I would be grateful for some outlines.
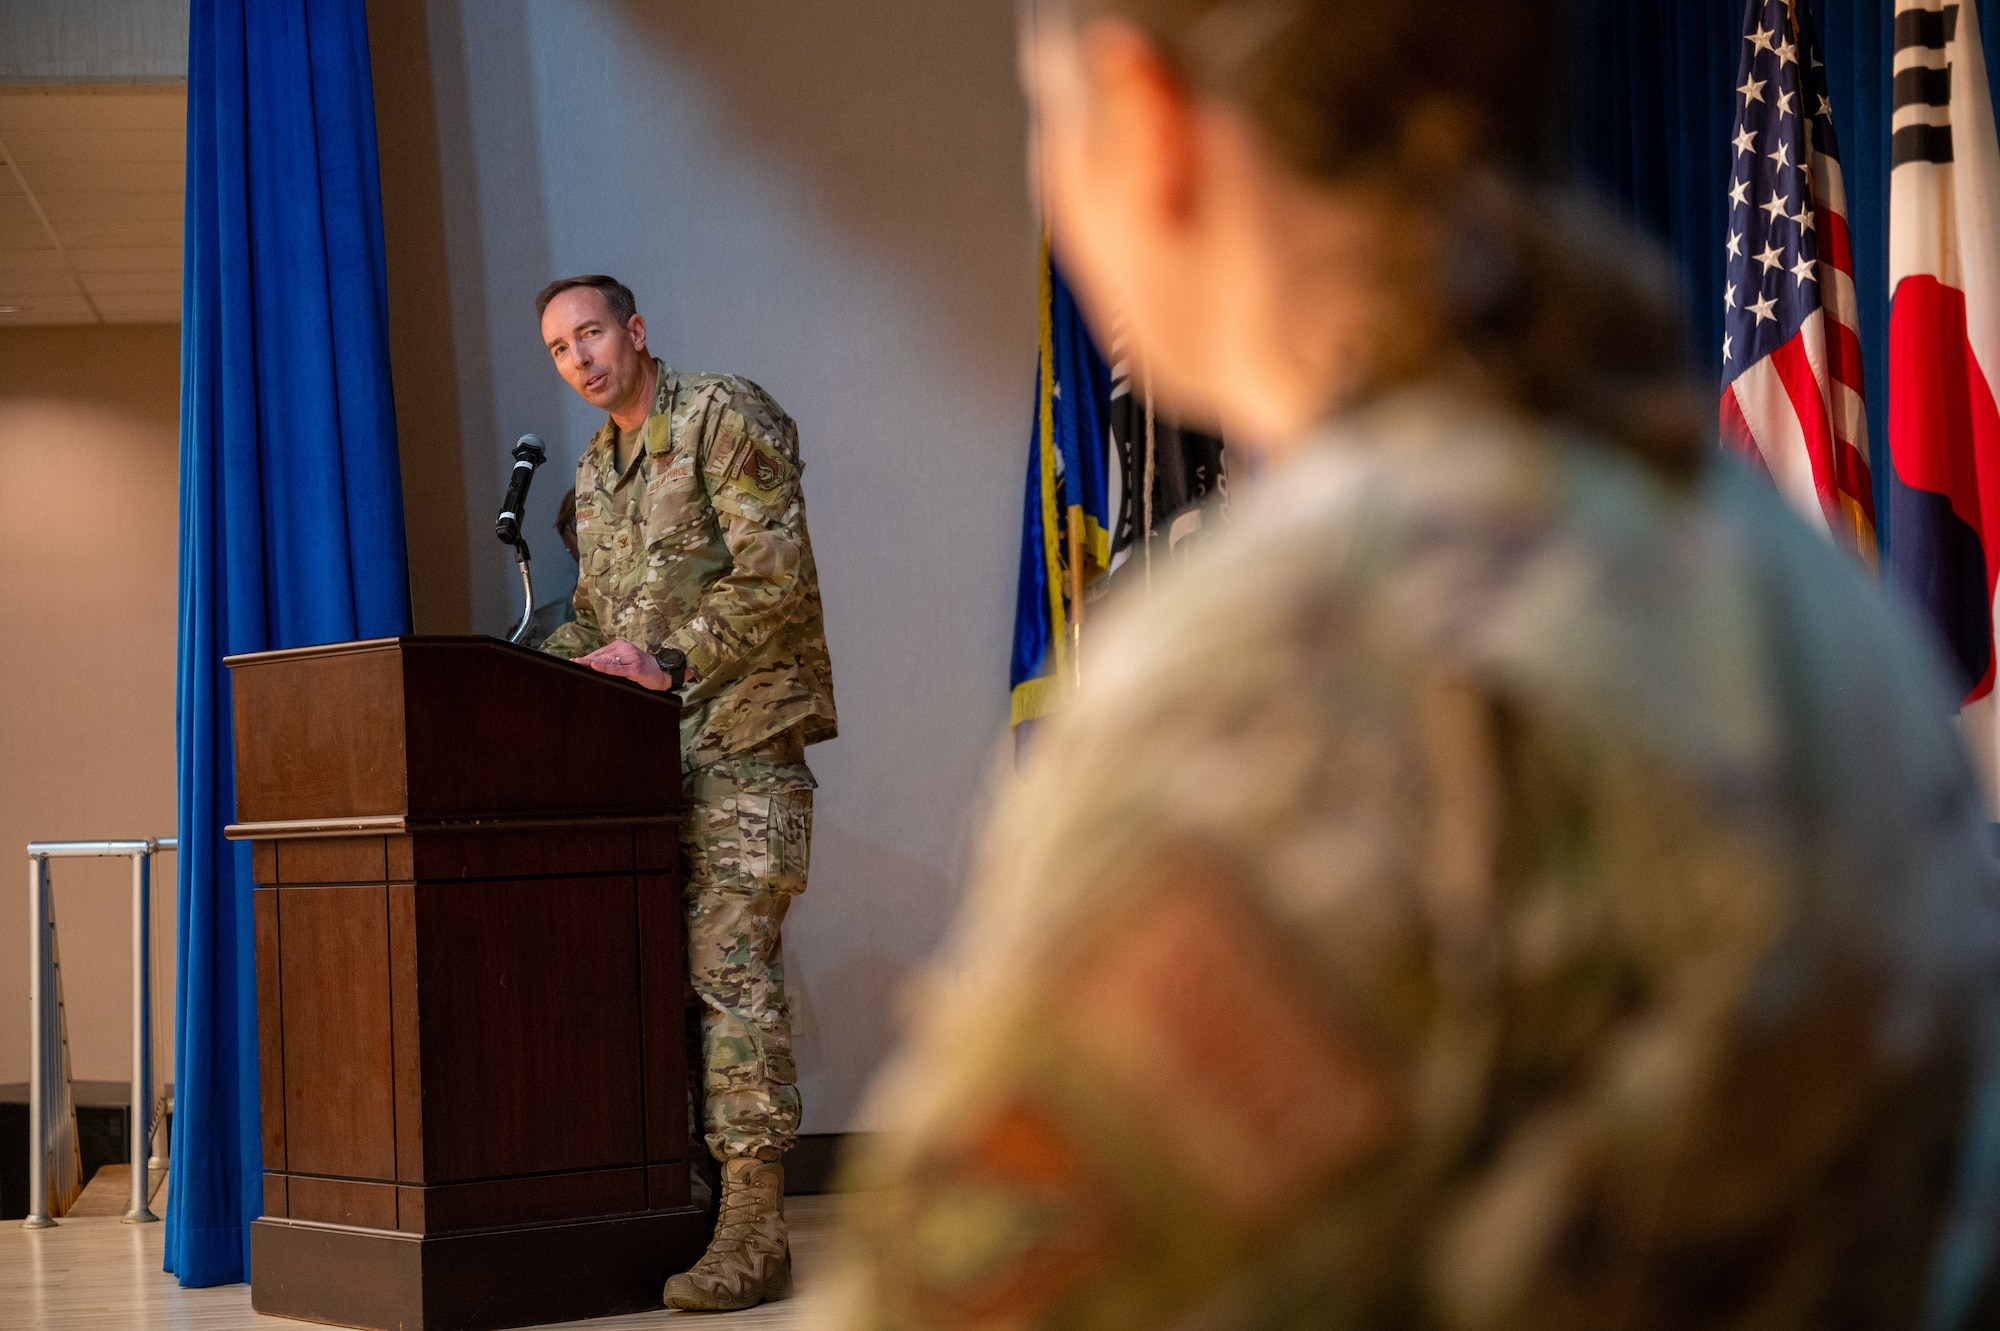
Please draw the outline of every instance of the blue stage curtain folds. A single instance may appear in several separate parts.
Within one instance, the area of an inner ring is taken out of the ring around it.
[[[165,1266],[186,1285],[215,1285],[248,1277],[248,1224],[262,1209],[256,995],[248,847],[222,838],[236,808],[227,654],[405,633],[410,621],[399,467],[388,359],[384,249],[364,0],[192,0],[190,43],[183,332],[178,733],[181,887],[171,1194],[166,1222]]]

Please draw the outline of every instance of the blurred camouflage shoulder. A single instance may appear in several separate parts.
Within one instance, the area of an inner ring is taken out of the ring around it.
[[[1266,479],[1230,529],[1147,600],[1110,608],[1086,652],[1086,676],[1001,802],[918,1027],[866,1111],[891,1126],[859,1164],[842,1327],[1171,1325],[1193,1308],[1213,1327],[1823,1326],[1912,1324],[1950,1194],[1954,1132],[1970,1093],[1968,1037],[1999,1016],[2000,931],[1975,784],[1948,720],[1948,695],[1919,628],[1739,465],[1717,457],[1694,487],[1678,488],[1586,440],[1481,405],[1410,393],[1358,413]],[[1730,1262],[1730,1282],[1696,1277]]]

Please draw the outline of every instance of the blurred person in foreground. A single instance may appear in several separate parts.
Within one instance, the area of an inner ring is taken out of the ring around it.
[[[1994,1191],[1992,1043],[2000,936],[1979,800],[1925,633],[1710,438],[1714,398],[1684,376],[1665,281],[1632,238],[1544,187],[1534,153],[1557,68],[1559,4],[1464,0],[1444,8],[1353,0],[1030,0],[1023,57],[1055,241],[1100,329],[1115,311],[1171,408],[1261,445],[1267,465],[1229,530],[1156,597],[1098,621],[1079,686],[989,828],[972,895],[911,1040],[875,1091],[888,1132],[857,1162],[835,1299],[840,1327],[1945,1328],[1981,1324]]]

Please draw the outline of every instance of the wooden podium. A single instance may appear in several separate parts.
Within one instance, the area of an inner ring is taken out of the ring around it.
[[[259,1312],[349,1326],[434,1331],[515,1326],[657,1308],[664,1279],[694,1263],[707,1241],[707,1217],[690,1205],[684,944],[677,837],[682,808],[676,699],[490,638],[407,637],[232,657],[238,819],[227,835],[252,841],[266,1213],[252,1224],[252,1304]]]

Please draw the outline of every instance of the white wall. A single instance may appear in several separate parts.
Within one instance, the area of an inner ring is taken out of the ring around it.
[[[174,702],[179,335],[177,326],[85,327],[0,327],[0,623],[62,625],[39,633],[17,631],[0,640],[0,1083],[27,1080],[27,944],[25,844],[30,840],[168,837],[175,831]],[[186,77],[188,0],[0,0],[0,85],[177,83]],[[82,1080],[123,1081],[130,1073],[129,861],[71,860],[53,866],[73,1073]],[[174,855],[158,856],[155,884],[157,1076],[171,1078]],[[9,243],[16,271],[41,272],[48,266],[38,228],[19,210],[4,220],[32,233]]]
[[[27,938],[25,845],[31,840],[130,839],[176,835],[174,712],[177,554],[179,331],[176,326],[0,328],[0,621],[16,628],[0,638],[0,1082],[27,1080]],[[129,860],[68,860],[52,865],[74,1076],[86,1080],[122,1081],[130,1076]],[[163,1082],[171,1076],[174,859],[158,856],[154,887],[158,991],[156,1069]]]
[[[811,886],[786,927],[808,1132],[853,1129],[858,1095],[894,1032],[894,1007],[907,977],[934,947],[956,902],[972,825],[1007,721],[1006,678],[1034,358],[1035,234],[1024,184],[1024,111],[1013,81],[1012,8],[1003,0],[429,0],[428,15],[451,326],[428,370],[407,342],[398,349],[398,393],[455,393],[461,422],[472,627],[496,632],[517,613],[511,561],[489,533],[513,438],[532,429],[553,445],[529,521],[545,597],[573,576],[549,527],[566,475],[599,419],[559,381],[539,343],[531,297],[552,276],[609,271],[634,287],[659,353],[678,366],[743,373],[767,387],[800,423],[809,514],[821,571],[843,736],[809,754],[821,782]]]

